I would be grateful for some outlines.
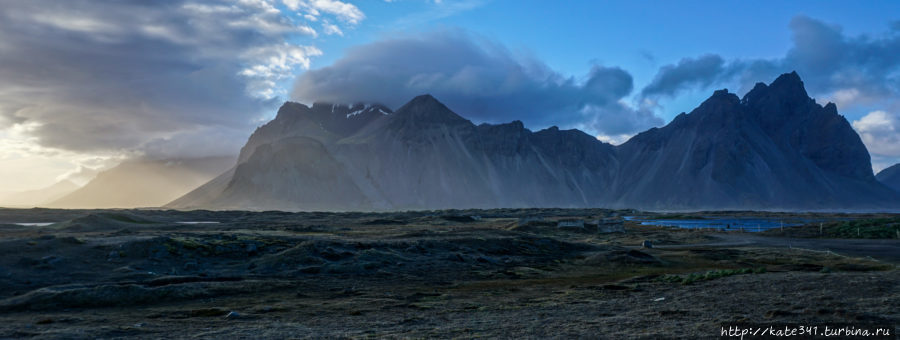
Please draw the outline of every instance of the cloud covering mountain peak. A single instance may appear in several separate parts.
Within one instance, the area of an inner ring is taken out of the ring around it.
[[[648,111],[637,110],[622,102],[634,89],[633,77],[622,68],[594,65],[583,81],[562,75],[532,56],[513,52],[501,45],[459,30],[443,30],[422,34],[388,38],[349,49],[344,56],[329,66],[304,72],[296,81],[292,95],[295,100],[304,101],[321,100],[335,102],[381,102],[396,108],[410,98],[423,93],[431,93],[473,120],[483,122],[503,122],[519,118],[528,126],[541,128],[552,125],[579,127],[609,135],[634,132],[662,124],[662,120]]]

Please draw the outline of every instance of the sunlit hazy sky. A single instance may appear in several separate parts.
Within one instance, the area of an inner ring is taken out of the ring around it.
[[[549,127],[577,128],[618,144],[639,131],[664,124],[681,111],[690,111],[716,89],[726,88],[741,95],[757,81],[770,82],[779,74],[796,70],[817,102],[834,101],[868,145],[876,171],[900,160],[900,57],[900,1],[687,1],[667,2],[428,0],[359,1],[313,0],[178,0],[172,1],[0,0],[0,193],[39,188],[65,178],[83,182],[101,169],[133,157],[164,158],[235,154],[254,128],[272,118],[282,101],[377,101],[395,107],[419,93],[431,93],[462,115],[478,122],[503,122],[520,119],[531,129]]]

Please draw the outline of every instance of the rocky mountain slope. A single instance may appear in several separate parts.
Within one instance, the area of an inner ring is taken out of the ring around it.
[[[896,202],[896,195],[875,180],[867,150],[859,137],[832,103],[821,106],[808,96],[798,75],[792,73],[782,75],[769,85],[759,83],[741,99],[723,89],[717,92],[689,114],[681,114],[665,127],[651,129],[636,136],[617,149],[621,165],[612,198],[613,205],[660,209],[822,209],[884,207],[890,202]]]
[[[430,95],[415,98],[395,112],[379,106],[348,106],[316,104],[311,107],[289,102],[280,109],[276,119],[257,130],[243,149],[238,163],[233,170],[169,205],[180,208],[206,207],[219,208],[308,210],[365,210],[544,206],[584,206],[601,204],[602,189],[609,183],[615,163],[613,147],[577,130],[560,131],[557,127],[532,133],[520,122],[498,125],[476,125],[454,113]]]
[[[900,192],[900,163],[898,163],[881,171],[876,175],[876,179],[896,191]]]
[[[681,114],[665,127],[647,130],[616,148],[578,130],[563,130],[553,127],[532,133],[517,121],[501,125],[472,124],[429,95],[418,96],[394,112],[380,105],[283,104],[274,120],[259,128],[241,151],[237,164],[229,171],[168,205],[174,208],[313,210],[388,210],[509,207],[586,207],[607,206],[665,210],[728,209],[886,209],[898,204],[898,194],[878,182],[872,173],[869,155],[857,134],[831,103],[823,107],[808,97],[796,72],[781,76],[769,85],[760,83],[742,98],[720,90],[689,114]]]

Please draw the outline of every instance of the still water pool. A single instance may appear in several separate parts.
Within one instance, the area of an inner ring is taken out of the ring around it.
[[[26,222],[22,223],[11,223],[15,225],[26,226],[36,226],[40,227],[47,226],[57,223],[55,222],[45,222],[37,223],[29,222]]]
[[[664,226],[669,226],[690,229],[744,230],[742,231],[755,232],[776,228],[787,227],[801,225],[809,221],[785,220],[778,219],[758,218],[726,217],[712,217],[696,219],[657,219],[639,216],[626,216],[624,219],[640,223],[641,225]]]

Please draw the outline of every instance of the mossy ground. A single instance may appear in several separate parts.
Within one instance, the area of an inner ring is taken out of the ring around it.
[[[454,338],[485,337],[519,338],[588,337],[613,338],[707,338],[724,322],[880,322],[899,324],[900,293],[898,263],[883,259],[885,249],[899,251],[891,239],[857,239],[848,247],[826,251],[806,246],[843,244],[852,240],[809,239],[799,247],[789,239],[730,233],[625,225],[625,233],[602,234],[558,229],[550,222],[525,230],[515,228],[519,216],[590,219],[627,212],[547,209],[486,211],[420,212],[378,214],[199,212],[128,211],[137,220],[153,220],[153,224],[121,221],[98,226],[83,218],[79,228],[5,228],[0,231],[0,338],[42,337],[49,338],[107,337],[132,338]],[[868,216],[854,219],[836,218],[830,222],[839,228],[878,228],[894,222],[893,216]],[[217,220],[223,223],[206,225],[178,225],[179,220]],[[653,240],[654,248],[640,248],[643,240]],[[480,219],[446,218],[479,214]],[[736,242],[752,236],[751,243]]]

